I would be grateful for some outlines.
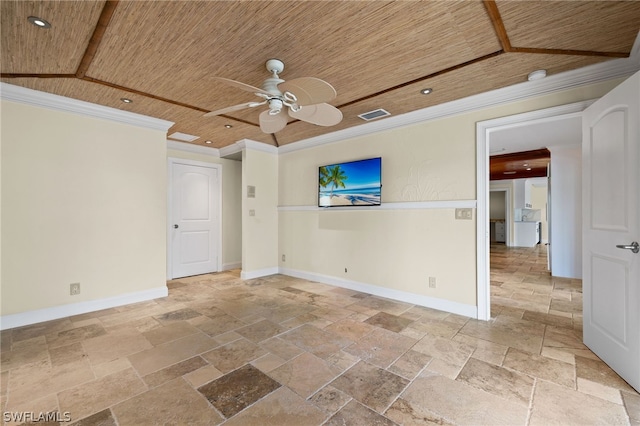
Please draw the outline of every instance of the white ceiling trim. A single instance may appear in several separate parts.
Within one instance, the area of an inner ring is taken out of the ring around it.
[[[96,118],[103,119],[155,130],[160,130],[166,132],[174,123],[169,121],[108,107],[53,94],[30,89],[23,87],[0,82],[0,98],[6,100],[44,108],[67,112]]]
[[[569,104],[561,105],[554,107],[546,108],[494,119],[482,121],[482,129],[486,129],[488,134],[507,129],[515,128],[540,123],[546,123],[581,115],[582,111],[592,104],[596,99],[581,101]]]
[[[202,146],[189,143],[173,141],[174,140],[167,140],[167,149],[189,152],[207,155],[212,157],[221,158],[220,150],[216,148],[209,148],[205,146]]]
[[[264,152],[277,155],[280,153],[277,147],[260,142],[258,142],[248,139],[243,139],[234,143],[236,144],[220,149],[222,155],[225,156],[239,152],[246,149],[251,150]]]
[[[244,150],[248,149],[278,155],[278,148],[267,144],[247,139],[243,139],[225,147],[219,148],[210,148],[203,146],[187,143],[179,142],[167,139],[167,148],[169,149],[208,155],[218,158],[226,158],[242,152]]]
[[[301,150],[383,131],[466,113],[486,108],[523,100],[560,91],[629,76],[640,70],[640,33],[635,42],[629,58],[622,58],[591,65],[579,69],[553,75],[538,81],[528,81],[507,87],[479,94],[400,115],[386,118],[382,120],[361,125],[288,144],[279,148],[279,153],[286,153]]]

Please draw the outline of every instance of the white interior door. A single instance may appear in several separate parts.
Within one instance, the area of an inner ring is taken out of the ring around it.
[[[632,243],[640,240],[640,145],[640,72],[631,77],[584,111],[583,122],[583,240],[584,343],[633,387],[640,392],[640,253],[634,253]]]
[[[220,190],[219,165],[204,166],[171,162],[171,201],[170,224],[172,278],[176,278],[219,271],[220,212]]]

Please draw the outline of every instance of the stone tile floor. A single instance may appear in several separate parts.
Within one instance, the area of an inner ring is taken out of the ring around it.
[[[49,412],[67,413],[73,425],[201,424],[206,425],[390,425],[456,424],[467,425],[629,424],[640,425],[640,396],[581,343],[581,281],[551,277],[547,271],[545,246],[523,249],[494,245],[491,257],[492,320],[485,322],[317,283],[279,275],[247,281],[240,281],[237,270],[170,281],[167,298],[57,320],[1,332],[1,404],[5,423],[8,413]]]

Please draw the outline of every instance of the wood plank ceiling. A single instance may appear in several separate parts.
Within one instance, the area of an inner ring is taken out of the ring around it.
[[[194,144],[221,148],[244,138],[279,146],[365,123],[356,115],[381,107],[397,115],[525,81],[528,73],[539,68],[553,74],[628,55],[640,28],[640,2],[616,1],[321,1],[22,1],[0,1],[1,31],[1,78],[4,82],[176,122],[170,130],[199,136]],[[339,94],[332,104],[342,110],[345,119],[335,127],[322,127],[291,119],[285,129],[273,135],[262,133],[258,126],[259,107],[204,119],[203,113],[254,100],[253,94],[222,84],[210,77],[220,76],[259,86],[268,75],[264,65],[268,58],[279,58],[286,63],[282,79],[314,76],[330,82]],[[41,29],[27,22],[28,16],[37,16],[51,22],[50,29]],[[420,95],[420,88],[433,88],[431,95]],[[122,98],[132,99],[133,103],[123,104]]]
[[[494,155],[490,157],[490,180],[501,180],[526,178],[547,177],[547,167],[550,161],[550,151],[546,148],[534,150],[500,155]]]

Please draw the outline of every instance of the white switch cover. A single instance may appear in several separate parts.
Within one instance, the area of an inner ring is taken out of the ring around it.
[[[473,217],[471,208],[456,208],[455,211],[455,218],[458,220],[472,220]]]

